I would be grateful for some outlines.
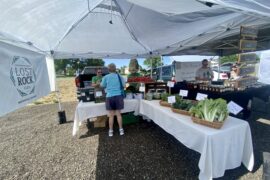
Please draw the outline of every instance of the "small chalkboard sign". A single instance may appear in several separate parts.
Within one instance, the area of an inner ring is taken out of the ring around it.
[[[241,39],[240,42],[240,50],[242,50],[251,51],[256,50],[257,46],[257,41],[253,40],[245,40]]]
[[[248,53],[246,54],[239,54],[238,59],[238,63],[242,63],[251,64],[258,62],[256,60],[257,55],[256,57],[256,53]]]
[[[236,88],[243,87],[248,87],[253,85],[256,84],[256,83],[258,79],[258,78],[251,76],[250,77],[242,78],[240,78],[240,79],[236,81],[235,86]]]
[[[239,68],[237,73],[239,77],[240,76],[243,76],[251,74],[255,72],[255,66],[245,66],[240,68]]]
[[[247,37],[256,38],[258,34],[258,29],[253,27],[251,27],[241,26],[241,30],[240,33],[242,37]]]

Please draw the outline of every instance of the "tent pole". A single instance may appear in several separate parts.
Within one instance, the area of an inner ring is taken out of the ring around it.
[[[223,55],[223,49],[220,49],[218,53],[219,54],[218,63],[218,76],[217,80],[221,79],[220,78],[220,59]]]
[[[152,58],[150,59],[151,61],[151,80],[153,78],[152,73],[153,73],[153,69]]]
[[[54,77],[55,87],[56,96],[57,98],[59,111],[58,112],[58,123],[61,124],[66,123],[66,115],[64,110],[62,110],[61,100],[60,97],[60,93],[56,78],[56,72],[54,67],[54,75],[55,73]],[[53,59],[54,62],[56,60],[53,57],[53,51],[51,51],[51,56]]]
[[[60,97],[60,92],[57,87],[56,93],[58,104],[59,111],[62,111],[62,107]]]
[[[59,111],[58,112],[58,122],[59,124],[63,124],[66,123],[66,115],[64,110],[62,110],[61,100],[60,96],[60,92],[58,87],[57,85],[57,81],[55,80],[56,96],[57,96],[58,104]]]

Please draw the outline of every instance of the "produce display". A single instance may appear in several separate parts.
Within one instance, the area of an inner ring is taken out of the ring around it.
[[[177,109],[188,111],[190,110],[192,106],[194,106],[195,103],[193,102],[195,101],[184,99],[182,97],[178,95],[176,97],[176,102],[172,104],[172,108]]]
[[[167,93],[162,93],[161,96],[161,100],[167,102],[168,101],[168,97],[171,96]]]
[[[162,93],[161,95],[161,99],[160,104],[161,106],[170,107],[172,106],[170,105],[172,104],[168,103],[168,97],[171,95],[167,93]]]
[[[153,94],[153,98],[156,99],[160,99],[161,97],[161,93],[156,92],[154,93]]]
[[[129,83],[136,82],[145,83],[150,82],[154,82],[153,78],[152,80],[151,77],[129,77],[127,81]]]
[[[149,92],[147,93],[146,94],[146,100],[151,101],[153,98],[153,93]]]
[[[212,100],[214,99],[206,99],[201,101],[196,105],[192,107],[191,108],[189,112],[191,113],[191,115],[195,117],[206,121],[213,122],[218,121],[216,122],[221,122],[225,121],[229,114],[226,101],[223,99],[219,98],[219,99]]]

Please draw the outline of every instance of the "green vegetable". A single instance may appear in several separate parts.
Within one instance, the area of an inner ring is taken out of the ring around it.
[[[191,114],[192,115],[198,118],[206,120],[211,122],[216,121],[222,122],[223,121],[227,118],[229,113],[227,108],[227,104],[225,100],[220,98],[218,99],[212,100],[214,99],[206,99],[202,101],[201,101],[196,105],[192,107],[189,111]]]
[[[176,109],[179,109],[189,111],[192,106],[193,106],[193,102],[190,100],[183,99],[181,96],[177,95],[174,97],[176,97],[176,101],[177,102],[173,103],[172,107]]]
[[[167,102],[168,101],[168,97],[171,96],[167,93],[162,93],[161,95],[161,99],[162,101],[166,101]]]

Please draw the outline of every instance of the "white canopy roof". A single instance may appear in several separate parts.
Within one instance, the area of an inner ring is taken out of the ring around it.
[[[244,0],[240,1],[234,0],[208,0],[209,4],[205,5],[206,0],[166,0],[78,0],[74,1],[62,0],[3,0],[0,5],[0,40],[28,48],[34,49],[39,52],[50,53],[56,58],[93,57],[120,58],[145,57],[150,55],[179,54],[201,54],[210,55],[218,53],[203,47],[207,45],[228,37],[238,35],[241,25],[255,26],[261,29],[269,28],[270,22],[270,5],[268,0],[254,0],[256,1]],[[270,44],[266,43],[264,49],[270,48]]]

